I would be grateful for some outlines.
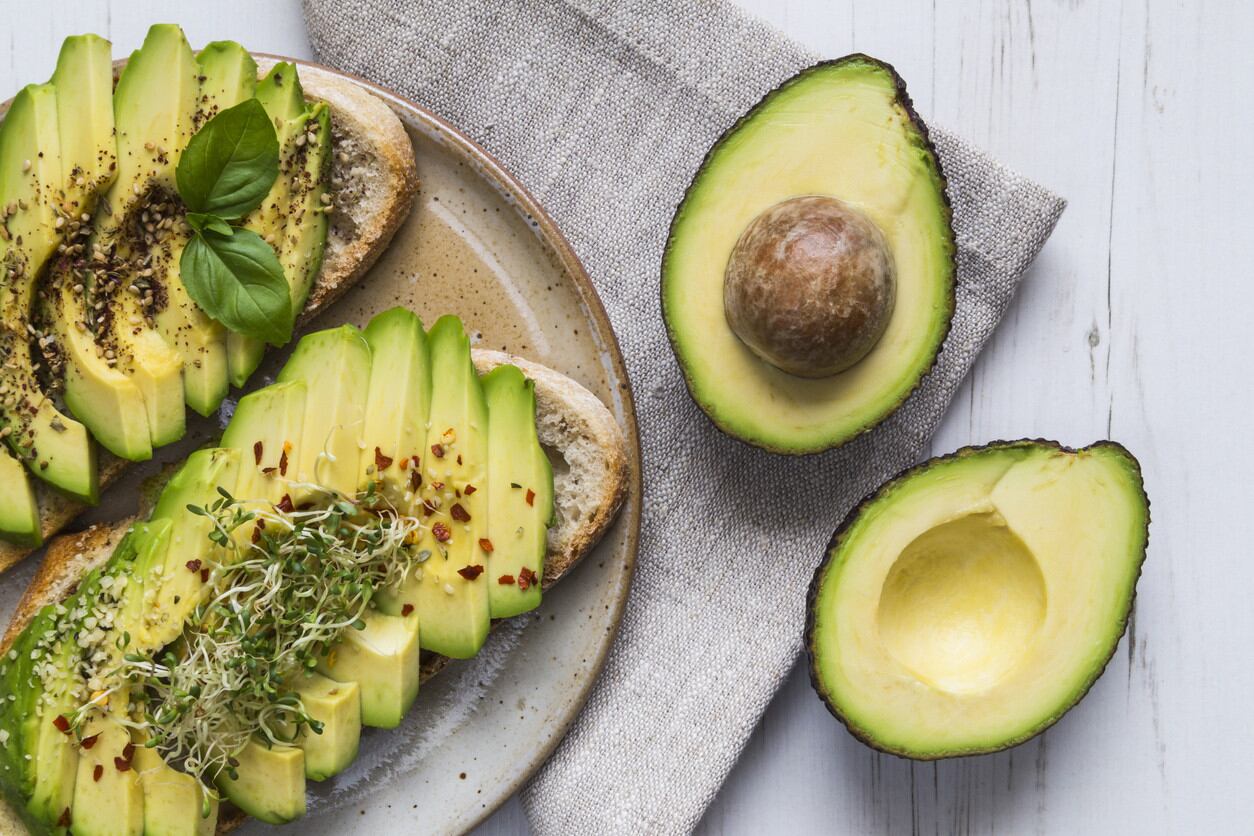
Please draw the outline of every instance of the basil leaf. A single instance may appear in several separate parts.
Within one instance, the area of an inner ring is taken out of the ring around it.
[[[290,340],[294,319],[288,284],[273,249],[257,233],[237,227],[229,238],[211,230],[194,235],[185,247],[180,260],[181,279],[188,293],[204,312],[233,331],[279,346]]]
[[[225,221],[215,215],[192,212],[188,212],[185,217],[189,225],[198,232],[208,229],[228,237],[234,234],[234,229]]]
[[[191,139],[176,168],[177,190],[188,210],[195,213],[213,214],[225,220],[240,219],[262,203],[278,175],[279,161],[279,146],[274,126],[260,102],[253,98],[220,112],[208,121]]]

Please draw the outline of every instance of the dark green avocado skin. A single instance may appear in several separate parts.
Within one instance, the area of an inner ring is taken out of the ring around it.
[[[846,532],[859,517],[863,508],[891,491],[899,484],[943,461],[965,458],[988,450],[1017,448],[1050,448],[1069,454],[1109,447],[1127,460],[1137,474],[1146,513],[1145,547],[1136,560],[1136,574],[1118,632],[1119,639],[1124,635],[1135,602],[1136,586],[1142,573],[1149,540],[1150,502],[1144,487],[1143,474],[1139,461],[1123,445],[1111,440],[1102,440],[1080,449],[1067,447],[1054,440],[1038,439],[999,440],[980,445],[963,447],[949,454],[936,457],[902,471],[865,497],[850,510],[829,541],[823,559],[815,571],[806,598],[807,613],[804,639],[809,677],[813,688],[828,710],[856,738],[871,748],[909,760],[930,761],[987,754],[1012,748],[1040,734],[1058,721],[1085,696],[1104,672],[1118,645],[1118,640],[1112,643],[1110,652],[1085,687],[1072,702],[1044,720],[1035,728],[995,748],[924,755],[901,751],[880,743],[870,731],[857,725],[841,713],[824,689],[817,668],[818,662],[814,648],[816,602],[825,573]]]
[[[676,226],[692,188],[720,146],[751,120],[774,95],[821,69],[851,62],[860,62],[879,66],[891,76],[895,84],[897,101],[907,114],[923,145],[933,158],[943,203],[945,220],[949,230],[949,238],[956,245],[948,183],[940,157],[937,153],[926,124],[918,114],[907,91],[905,81],[891,64],[862,53],[852,53],[840,58],[819,62],[798,72],[769,91],[743,115],[724,131],[706,153],[673,213],[669,227],[660,270],[662,276],[675,239]],[[664,281],[659,282],[663,318],[670,344],[690,395],[717,430],[743,444],[773,453],[791,455],[808,455],[824,452],[831,447],[809,450],[781,449],[742,437],[728,429],[707,410],[698,397],[688,368],[681,359],[674,330],[668,316]],[[956,292],[959,279],[956,248],[951,257],[944,331],[940,344],[941,351],[951,329],[956,305]],[[864,427],[835,446],[843,446],[874,428],[891,416],[909,398],[931,371],[940,355],[938,351],[930,367],[922,373],[916,386],[902,397],[878,422]]]
[[[38,614],[14,642],[11,649],[17,654],[17,659],[10,659],[7,651],[3,656],[4,674],[0,679],[0,704],[4,704],[0,716],[0,727],[8,733],[7,745],[0,747],[0,793],[14,812],[18,814],[32,834],[48,833],[48,824],[32,817],[27,808],[27,800],[33,789],[35,779],[32,762],[24,759],[28,749],[24,719],[34,710],[34,702],[41,690],[34,680],[34,666],[29,654],[44,632],[53,628],[52,606],[50,605]]]

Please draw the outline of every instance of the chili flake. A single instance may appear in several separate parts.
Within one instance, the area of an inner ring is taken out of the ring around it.
[[[115,768],[120,772],[128,771],[131,767],[130,761],[122,757],[115,757],[114,762]]]
[[[288,449],[290,445],[286,444],[285,445],[279,461],[279,474],[285,477],[288,465]]]
[[[276,506],[276,509],[283,513],[290,513],[295,509],[290,495],[284,494]]]
[[[198,571],[201,569],[202,563],[200,559],[193,559],[186,562],[186,568],[193,573]]]
[[[255,462],[255,464],[259,465],[262,459],[263,453],[263,442],[259,440],[254,443],[253,447],[253,451]]]
[[[251,539],[251,543],[256,544],[260,541],[262,532],[261,531],[261,527],[258,525],[253,528]]]
[[[205,568],[200,570],[200,578],[203,583],[207,582],[209,578],[210,574],[210,570],[207,568]]]
[[[458,465],[462,465],[463,461],[462,460],[462,455],[458,454],[456,461]]]
[[[409,484],[412,491],[417,491],[422,482],[422,477],[420,471],[415,467],[410,474]]]
[[[535,493],[532,489],[528,489],[526,495],[526,503],[530,506],[534,506]]]
[[[375,450],[375,458],[376,472],[380,472],[380,473],[390,467],[394,460],[390,457],[386,456],[382,453],[380,448],[376,445]]]
[[[58,715],[53,721],[54,728],[63,733],[68,733],[70,730],[70,724],[64,715]]]
[[[269,466],[262,469],[262,473],[267,476],[271,475],[278,469],[273,466]]]
[[[485,553],[491,553],[495,550],[490,539],[486,538],[481,538],[477,541],[480,547]]]
[[[471,495],[476,492],[477,488],[472,484],[467,484],[463,492],[467,495]]]
[[[463,507],[460,503],[454,503],[450,509],[450,514],[453,519],[460,522],[470,522],[471,516]]]
[[[134,743],[129,743],[123,748],[122,757],[128,761],[132,760],[135,748]]]
[[[440,522],[436,522],[432,528],[432,532],[438,542],[448,542],[451,537],[451,532],[447,526]]]
[[[483,573],[484,569],[482,565],[476,564],[474,565],[469,565],[458,570],[458,574],[469,581],[473,581]]]
[[[507,574],[502,574],[498,579],[498,585],[514,585],[515,579],[513,575]]]
[[[401,616],[409,616],[414,610],[414,606],[408,603],[403,605],[401,612]]]
[[[93,770],[93,781],[97,782],[101,779],[103,772],[103,765],[97,763]]]
[[[518,584],[521,590],[525,591],[531,586],[536,585],[538,581],[536,574],[527,567],[523,567],[520,571],[518,577]]]
[[[444,448],[442,444],[437,443],[432,445],[431,448],[432,453],[438,458],[443,458],[445,453]]]
[[[71,812],[69,807],[65,807],[57,821],[57,826],[67,828],[71,826]]]
[[[83,738],[80,742],[83,749],[91,749],[95,744],[99,736],[99,732],[98,734]]]

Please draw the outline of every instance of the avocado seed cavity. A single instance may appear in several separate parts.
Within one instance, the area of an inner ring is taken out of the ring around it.
[[[734,333],[761,359],[787,373],[808,378],[825,377],[847,370],[865,357],[885,331],[894,306],[896,282],[894,262],[882,232],[864,213],[833,197],[813,195],[788,199],[765,210],[750,223],[736,243],[726,269],[724,289],[725,316]]]

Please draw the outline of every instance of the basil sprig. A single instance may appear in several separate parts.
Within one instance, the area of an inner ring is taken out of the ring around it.
[[[279,146],[275,129],[260,102],[249,99],[214,116],[194,135],[181,156],[176,172],[177,190],[187,210],[186,221],[194,231],[180,258],[180,277],[190,297],[205,313],[233,331],[278,346],[289,342],[295,318],[286,277],[272,247],[253,231],[234,225],[263,203],[279,173]]]

